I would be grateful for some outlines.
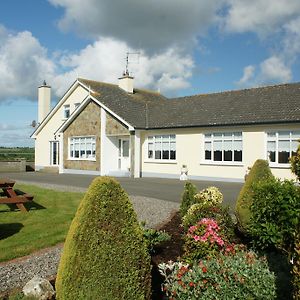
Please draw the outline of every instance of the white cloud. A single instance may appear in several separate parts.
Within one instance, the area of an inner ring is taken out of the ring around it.
[[[221,7],[223,0],[166,0],[162,1],[154,0],[116,0],[112,1],[98,0],[85,0],[84,3],[79,0],[48,0],[54,5],[64,8],[64,16],[58,21],[59,27],[63,30],[74,30],[78,32],[82,35],[94,38],[103,37],[112,37],[120,41],[124,41],[133,48],[141,48],[147,51],[166,49],[175,44],[190,46],[191,41],[198,35],[203,33],[212,24],[217,20],[217,12]]]
[[[285,65],[284,60],[279,57],[275,56],[271,56],[260,64],[261,74],[261,81],[264,82],[288,82],[290,81],[292,77],[292,73],[290,68],[289,67]]]
[[[263,35],[274,34],[275,30],[280,30],[282,26],[290,20],[299,16],[300,10],[300,0],[254,0],[250,1],[246,0],[227,0],[228,6],[228,10],[224,20],[226,30],[232,32],[254,32]]]
[[[36,88],[43,79],[54,75],[55,67],[54,63],[47,57],[47,50],[41,46],[38,40],[28,31],[21,32],[14,34],[10,33],[2,26],[0,29],[0,41],[1,39],[0,50],[0,100],[1,100],[13,97],[26,97],[33,98],[36,93]]]
[[[239,85],[245,86],[245,85],[249,84],[249,82],[253,79],[255,71],[255,66],[251,65],[247,66],[246,66],[243,71],[243,75],[242,78],[236,83]]]
[[[62,94],[70,83],[78,76],[105,82],[117,83],[117,78],[121,76],[121,72],[125,67],[125,54],[130,48],[125,42],[121,42],[110,38],[101,38],[76,54],[68,55],[64,56],[61,60],[61,64],[72,69],[68,72],[58,75],[54,80],[53,84],[58,94]],[[175,91],[189,86],[188,80],[191,76],[194,65],[194,62],[191,56],[181,53],[180,49],[176,48],[171,48],[159,54],[149,56],[141,49],[139,59],[135,58],[134,63],[130,64],[130,69],[135,77],[135,85],[142,88],[159,89],[163,92]]]

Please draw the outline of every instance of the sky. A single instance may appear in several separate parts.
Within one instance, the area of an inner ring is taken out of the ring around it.
[[[0,2],[0,146],[33,146],[35,141],[29,138],[33,130],[30,124],[37,119],[37,89],[45,79],[52,88],[52,106],[54,106],[63,94],[78,77],[113,83],[122,75],[126,65],[126,53],[129,52],[129,71],[135,78],[135,87],[157,90],[168,97],[174,97],[239,89],[293,82],[300,82],[300,0],[294,0],[142,0],[84,0],[10,0]]]

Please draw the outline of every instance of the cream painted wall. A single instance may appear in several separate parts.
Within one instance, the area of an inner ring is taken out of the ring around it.
[[[182,165],[187,165],[189,176],[193,178],[206,179],[222,179],[236,181],[242,181],[247,171],[248,167],[252,166],[257,158],[267,159],[266,148],[266,132],[272,130],[276,131],[281,130],[300,130],[300,124],[294,125],[290,125],[270,125],[258,126],[258,125],[238,127],[209,128],[179,129],[157,130],[145,131],[141,133],[142,153],[142,172],[143,176],[157,176],[174,177],[179,178]],[[209,164],[204,161],[204,134],[215,132],[240,132],[243,131],[243,161],[240,163],[233,163],[226,165],[219,163]],[[164,161],[149,161],[147,157],[147,136],[161,134],[176,134],[176,161],[172,161],[168,162]],[[288,167],[271,167],[273,174],[278,177],[283,178],[295,178]]]
[[[35,142],[35,160],[36,170],[40,169],[44,167],[50,166],[50,141],[54,141],[54,134],[56,131],[62,124],[65,120],[63,117],[63,105],[70,104],[70,113],[72,114],[75,108],[75,103],[82,102],[87,95],[88,95],[88,91],[81,87],[82,86],[77,86],[71,94],[67,96],[67,97],[63,103],[59,103],[57,110],[51,118],[45,125],[37,135]]]

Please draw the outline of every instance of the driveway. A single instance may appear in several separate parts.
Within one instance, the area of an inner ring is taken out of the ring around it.
[[[149,178],[135,178],[137,179],[120,177],[118,180],[129,195],[148,197],[180,203],[185,182],[175,179]],[[36,183],[67,186],[70,187],[70,191],[72,191],[72,187],[87,189],[91,182],[96,176],[71,174],[56,174],[37,172],[25,172],[23,173],[0,173],[0,178],[2,177],[10,178],[19,181],[30,183]],[[227,204],[234,208],[236,199],[243,183],[235,183],[211,181],[197,181],[193,180],[192,182],[196,185],[199,190],[203,189],[209,186],[217,186],[224,195],[224,204]]]

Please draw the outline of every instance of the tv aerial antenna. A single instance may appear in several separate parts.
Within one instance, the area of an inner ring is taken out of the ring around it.
[[[140,52],[127,52],[126,55],[126,66],[125,70],[124,75],[128,75],[129,77],[129,65],[134,63],[139,64],[139,62]],[[130,60],[130,57],[132,57],[135,56],[137,57],[136,61]]]

